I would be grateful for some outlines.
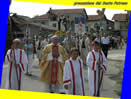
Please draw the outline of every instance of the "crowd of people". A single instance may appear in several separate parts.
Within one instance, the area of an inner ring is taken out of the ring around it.
[[[71,35],[72,34],[68,32],[65,38],[61,41],[60,42],[60,38],[56,35],[54,35],[50,38],[49,39],[47,35],[44,40],[41,36],[35,43],[30,42],[32,41],[30,37],[27,37],[26,42],[24,42],[24,47],[20,48],[21,43],[22,43],[20,39],[14,39],[12,43],[11,49],[8,50],[6,56],[6,61],[8,61],[8,68],[6,84],[6,88],[11,89],[18,90],[22,90],[24,72],[26,76],[32,76],[32,68],[33,58],[34,52],[36,52],[40,67],[41,71],[41,79],[40,79],[43,83],[45,87],[44,91],[46,92],[55,93],[62,93],[76,95],[85,95],[85,85],[84,76],[87,76],[90,93],[91,96],[101,96],[101,92],[103,81],[104,73],[106,72],[108,64],[107,63],[108,50],[115,47],[114,46],[115,40],[113,41],[114,37],[109,37],[105,32],[101,38],[99,34],[98,35],[97,33],[95,37],[91,35],[87,35],[86,32],[79,36],[75,34]],[[85,66],[85,67],[89,68],[87,69],[88,75],[84,75],[83,67]],[[124,42],[122,38],[120,38],[120,48],[122,48],[123,42]]]

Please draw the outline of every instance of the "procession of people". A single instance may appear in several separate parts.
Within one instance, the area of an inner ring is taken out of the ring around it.
[[[22,42],[21,40],[17,38],[13,40],[12,44],[11,49],[8,50],[6,56],[6,60],[8,63],[8,67],[6,84],[6,88],[8,89],[21,90],[23,86],[23,80],[24,74],[25,72],[25,76],[32,76],[32,70],[33,58],[34,50],[36,50],[36,55],[39,62],[38,66],[40,66],[41,72],[41,76],[40,80],[43,84],[45,86],[44,88],[44,92],[55,93],[60,93],[85,96],[86,92],[84,91],[86,90],[85,85],[89,85],[89,90],[90,96],[95,96],[100,97],[103,83],[104,74],[107,70],[108,65],[107,58],[109,48],[111,40],[110,39],[108,35],[108,38],[106,33],[104,33],[103,38],[96,34],[96,37],[93,37],[84,33],[81,35],[75,35],[75,36],[68,32],[66,37],[65,38],[62,42],[62,46],[59,42],[59,36],[55,35],[54,34],[51,38],[51,43],[49,43],[49,40],[47,35],[44,40],[42,36],[37,37],[39,38],[35,45],[36,45],[35,48],[30,37],[27,37],[26,41],[23,47],[20,47],[20,46]],[[88,77],[88,83],[85,83],[84,75]],[[84,67],[88,67],[86,69],[87,75],[85,75],[84,74]]]

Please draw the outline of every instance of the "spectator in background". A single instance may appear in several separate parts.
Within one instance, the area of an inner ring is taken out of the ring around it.
[[[37,42],[36,43],[37,52],[37,56],[39,60],[39,64],[40,63],[42,56],[42,49],[43,49],[45,45],[43,44],[45,44],[42,37],[40,36]]]
[[[31,44],[31,39],[28,37],[26,42],[24,46],[24,49],[26,53],[28,61],[27,68],[25,70],[26,75],[32,76],[32,70],[33,58],[33,54],[34,48],[32,42]]]
[[[105,35],[101,38],[102,48],[102,49],[107,59],[108,52],[110,41],[110,40],[106,33],[103,34]]]
[[[83,59],[84,66],[86,63],[86,58],[88,54],[89,50],[89,40],[85,33],[82,35],[82,40],[81,38],[79,45],[80,43],[79,47],[80,45],[80,54],[82,61]]]

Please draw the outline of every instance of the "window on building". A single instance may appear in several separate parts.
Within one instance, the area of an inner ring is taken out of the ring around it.
[[[45,25],[45,22],[44,21],[41,23]]]
[[[128,22],[124,22],[126,21],[120,23],[120,29],[128,29]]]
[[[55,27],[56,27],[56,23],[53,23],[52,26]]]
[[[24,36],[24,34],[16,34],[16,37],[19,38],[23,38]]]
[[[51,16],[51,21],[57,21],[57,17],[55,16]]]

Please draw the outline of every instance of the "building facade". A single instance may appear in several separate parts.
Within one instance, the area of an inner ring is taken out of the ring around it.
[[[88,19],[87,14],[85,10],[86,9],[52,9],[50,8],[48,12],[46,14],[39,16],[37,16],[31,19],[35,22],[40,23],[44,25],[47,25],[52,27],[57,28],[58,31],[62,31],[65,32],[70,31],[72,33],[79,33],[88,32],[86,31],[86,27],[87,19]]]
[[[105,15],[104,16],[104,17],[97,15],[88,15],[88,23],[87,21],[88,32],[92,34],[92,33],[96,34],[94,33],[100,32],[102,35],[104,33],[111,34],[112,30],[114,29],[113,24],[114,26],[114,22],[110,20],[107,19]]]
[[[121,36],[125,39],[127,39],[128,33],[129,17],[128,14],[115,14],[112,19],[113,21],[114,19],[114,32],[116,33],[121,35],[119,36]]]

